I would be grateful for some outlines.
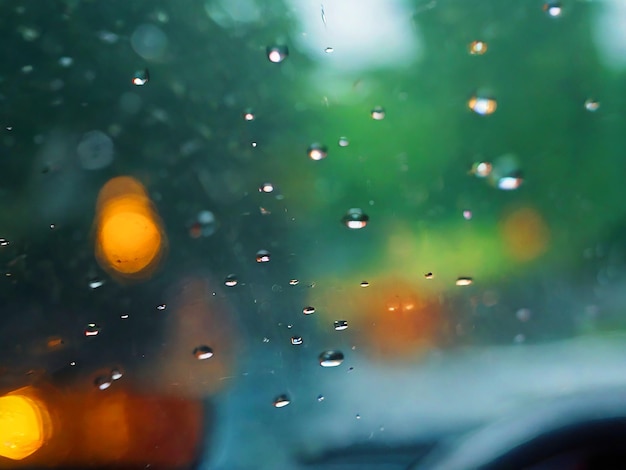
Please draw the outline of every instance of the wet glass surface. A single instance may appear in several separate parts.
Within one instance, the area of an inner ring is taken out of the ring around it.
[[[626,9],[620,1],[369,0],[312,2],[303,0],[210,0],[185,2],[60,1],[0,3],[0,23],[7,45],[0,68],[0,467],[75,467],[253,469],[407,468],[440,442],[551,399],[626,384],[626,305],[625,132]]]

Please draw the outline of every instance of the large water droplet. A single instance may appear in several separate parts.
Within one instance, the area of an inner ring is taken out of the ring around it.
[[[286,394],[284,394],[275,398],[274,403],[273,401],[273,406],[277,408],[281,408],[286,406],[290,404],[290,400]]]
[[[236,275],[235,274],[231,274],[227,276],[225,280],[225,285],[228,287],[233,287],[237,285],[238,284],[238,280]]]
[[[364,228],[367,224],[369,220],[369,216],[366,215],[361,209],[357,208],[351,208],[343,218],[342,221],[349,229],[360,229]]]
[[[289,52],[287,46],[268,46],[266,50],[267,52],[267,56],[270,62],[277,63],[283,62],[288,56]]]
[[[459,277],[456,281],[456,285],[459,286],[468,286],[472,284],[473,283],[473,279],[470,277]]]
[[[371,113],[371,117],[375,120],[383,120],[385,117],[385,112],[384,108],[380,106],[377,106],[372,109]]]
[[[546,2],[543,6],[543,11],[547,13],[549,17],[557,17],[561,16],[562,12],[562,6],[560,1],[551,0],[551,1]]]
[[[348,328],[348,324],[347,320],[336,320],[338,321],[334,321],[334,328],[336,331],[340,331],[344,330]]]
[[[473,96],[468,103],[468,107],[477,114],[482,115],[488,115],[492,114],[496,111],[497,107],[497,103],[495,99],[483,96]]]
[[[113,161],[114,153],[114,147],[113,142],[109,136],[98,130],[94,130],[88,132],[83,135],[77,147],[77,151],[78,157],[81,167],[87,170],[98,170],[107,167]]]
[[[584,106],[587,111],[594,112],[598,110],[600,106],[600,104],[597,100],[591,99],[587,99],[584,104]]]
[[[193,351],[193,355],[199,360],[205,360],[210,358],[213,357],[213,351],[210,347],[205,345],[203,345],[196,347]]]
[[[476,40],[471,43],[468,47],[469,53],[472,55],[480,55],[485,54],[488,48],[487,44],[483,41]]]
[[[314,313],[315,313],[315,308],[311,306],[308,306],[303,308],[303,314],[306,315],[310,315]]]
[[[115,368],[111,370],[111,379],[115,381],[121,379],[123,375],[123,372],[120,370],[122,369]]]
[[[259,263],[265,263],[270,261],[271,257],[270,252],[266,250],[259,250],[256,255],[256,262]]]
[[[84,331],[84,335],[87,337],[91,337],[96,336],[99,334],[101,329],[97,324],[93,323],[89,323],[86,327]]]
[[[139,70],[135,72],[132,79],[132,83],[137,86],[142,86],[148,83],[148,82],[150,78],[148,69],[142,69],[144,70]]]
[[[97,377],[94,381],[94,385],[100,390],[104,390],[108,388],[112,385],[112,380],[110,376],[104,375],[102,375]]]
[[[319,357],[319,362],[322,367],[336,367],[342,364],[344,360],[344,356],[342,352],[334,350],[328,350],[321,353]]]
[[[308,149],[307,153],[310,159],[317,161],[321,160],[327,157],[327,147],[322,145],[318,143],[313,143]]]
[[[299,345],[303,344],[303,340],[302,337],[298,336],[294,336],[292,337],[291,338],[291,344],[294,345]]]
[[[245,110],[243,114],[243,117],[245,121],[252,121],[256,118],[255,117],[253,110],[250,108],[249,108]]]

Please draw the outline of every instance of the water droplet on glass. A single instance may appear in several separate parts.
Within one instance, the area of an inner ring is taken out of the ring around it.
[[[137,86],[142,86],[146,84],[149,80],[150,78],[148,69],[142,69],[144,70],[139,70],[135,72],[132,79],[132,83]]]
[[[474,41],[469,45],[468,49],[470,54],[473,55],[481,55],[485,53],[486,53],[488,47],[486,43],[484,41],[480,41],[476,40],[478,41]]]
[[[262,342],[265,343],[269,343],[270,341],[270,339],[266,337],[263,337]]]
[[[289,52],[287,46],[269,46],[266,50],[268,59],[274,63],[279,63],[285,60],[288,56]]]
[[[237,285],[238,284],[238,280],[236,275],[235,274],[231,274],[227,276],[225,280],[225,285],[228,287],[233,287]]]
[[[8,246],[10,244],[9,240],[8,240],[4,238],[0,238],[0,246],[5,247],[3,246]]]
[[[484,178],[490,175],[491,171],[492,171],[492,167],[491,163],[487,162],[478,162],[473,164],[471,171],[471,173],[477,176],[477,177]]]
[[[93,323],[89,323],[85,329],[83,334],[87,337],[97,336],[100,332],[100,328],[97,324]]]
[[[516,317],[519,321],[524,322],[526,322],[530,320],[531,316],[531,312],[529,309],[525,308],[521,308],[516,311]]]
[[[347,137],[343,137],[343,136],[339,139],[338,143],[340,147],[346,147],[349,145],[349,141]]]
[[[363,281],[360,283],[360,287],[365,288],[369,287],[369,285],[370,285],[368,281]]]
[[[323,367],[336,367],[342,364],[344,360],[344,356],[342,352],[334,350],[328,350],[320,354],[319,359],[320,365]]]
[[[119,40],[119,36],[116,34],[112,32],[108,31],[101,31],[97,33],[98,38],[103,42],[110,44],[114,44],[115,43]]]
[[[464,210],[463,212],[463,216],[465,220],[470,220],[472,217],[472,212],[469,210]]]
[[[123,314],[119,317],[122,319],[127,319],[129,318],[129,314],[125,313],[127,314]]]
[[[96,289],[102,286],[106,282],[102,279],[96,278],[95,279],[91,279],[88,284],[90,289]]]
[[[121,370],[116,368],[117,369],[112,369],[111,374],[111,379],[115,381],[121,379],[123,375],[122,371]]]
[[[113,161],[114,153],[114,147],[113,142],[109,136],[103,132],[98,130],[94,130],[88,132],[83,135],[77,147],[78,158],[82,168],[89,170],[98,170],[107,167]]]
[[[371,113],[371,117],[375,120],[381,120],[385,118],[385,110],[381,106],[377,106],[372,109]]]
[[[70,57],[65,56],[60,58],[58,62],[60,66],[65,67],[70,67],[73,63],[73,59]]]
[[[295,286],[299,284],[299,280],[295,279],[291,279],[289,282],[290,285]]]
[[[110,376],[101,375],[103,376],[98,376],[94,381],[94,385],[100,390],[104,390],[110,387],[112,383],[112,380]]]
[[[456,285],[459,286],[468,286],[472,284],[473,283],[473,279],[470,277],[459,277],[456,281]]]
[[[253,121],[255,118],[255,116],[252,110],[250,109],[246,109],[243,114],[243,117],[245,121]]]
[[[290,404],[290,400],[287,396],[287,395],[283,394],[275,398],[273,405],[276,408],[281,408],[286,406]]]
[[[161,311],[165,310],[166,308],[166,304],[161,304],[156,307],[156,308]]]
[[[504,190],[508,191],[518,189],[521,185],[523,183],[523,179],[519,173],[515,175],[504,176],[498,179],[497,184],[498,189]]]
[[[272,183],[263,183],[259,188],[259,192],[270,193],[274,191],[274,185],[273,187]]]
[[[164,54],[167,48],[168,43],[168,39],[164,32],[157,26],[150,24],[142,24],[137,27],[132,34],[130,39],[131,47],[138,55],[147,60],[160,59]]]
[[[557,1],[548,1],[550,2],[546,2],[543,6],[543,11],[547,13],[550,17],[557,17],[561,15],[562,13],[562,9],[561,2]]]
[[[211,358],[213,355],[213,350],[209,347],[205,345],[202,345],[197,347],[193,350],[193,354],[197,360],[205,360]]]
[[[315,308],[311,306],[308,306],[303,308],[303,314],[306,315],[310,315],[314,313],[315,313]]]
[[[320,394],[319,396],[318,394],[317,401],[320,402],[324,401],[325,397],[324,396]]]
[[[258,263],[262,263],[269,262],[270,260],[270,252],[266,250],[259,250],[256,255],[256,262]]]
[[[601,104],[597,101],[592,99],[587,99],[584,104],[584,106],[587,111],[594,112],[598,110]]]
[[[303,344],[303,340],[302,337],[298,336],[294,336],[292,337],[291,338],[291,344],[294,345],[299,345]]]
[[[357,208],[351,208],[343,218],[342,221],[349,229],[360,229],[364,228],[367,224],[369,220],[369,216],[366,215],[361,209]]]
[[[325,53],[331,54],[330,53],[334,52],[334,48],[330,47],[326,47],[325,49]]]
[[[356,414],[356,416],[355,416],[357,420],[360,420],[361,418],[360,414]]]
[[[336,320],[338,321],[334,321],[334,328],[336,331],[340,331],[344,330],[348,328],[348,324],[347,320]]]
[[[482,115],[488,115],[492,114],[496,111],[497,107],[497,103],[495,99],[486,97],[477,96],[473,96],[468,103],[468,107],[477,114]]]
[[[524,343],[526,338],[525,339],[525,335],[521,334],[517,334],[514,338],[514,343],[519,344]]]
[[[318,143],[314,143],[308,148],[307,153],[310,159],[317,161],[321,160],[327,157],[327,147],[324,146]]]

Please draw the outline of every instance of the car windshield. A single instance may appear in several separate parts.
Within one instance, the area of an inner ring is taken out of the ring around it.
[[[626,268],[625,151],[626,4],[619,0],[507,1],[483,0],[347,0],[29,1],[0,2],[4,50],[0,67],[0,466],[6,468],[75,467],[249,470],[408,468],[443,442],[555,399],[626,384],[625,346]]]

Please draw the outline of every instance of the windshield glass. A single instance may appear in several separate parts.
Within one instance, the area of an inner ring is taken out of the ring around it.
[[[407,468],[440,442],[546,400],[626,383],[624,320],[626,270],[624,72],[626,68],[626,5],[620,1],[370,0],[229,0],[128,2],[67,0],[44,2],[0,2],[5,48],[0,67],[0,296],[0,457],[3,466],[248,469],[349,468]]]

